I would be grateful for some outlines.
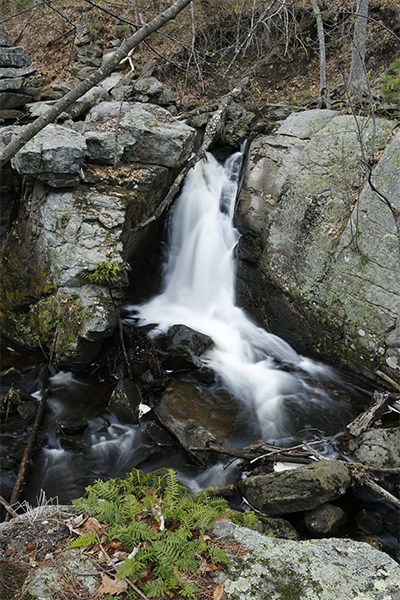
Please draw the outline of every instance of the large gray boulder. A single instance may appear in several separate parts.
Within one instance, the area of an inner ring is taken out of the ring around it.
[[[155,105],[138,103],[118,102],[108,102],[100,104],[92,109],[86,119],[84,133],[88,147],[87,158],[91,161],[103,164],[114,164],[116,160],[124,162],[139,162],[149,164],[156,164],[175,168],[181,166],[189,157],[192,151],[196,134],[194,129],[175,119],[167,110]]]
[[[49,124],[37,134],[19,150],[11,162],[20,175],[38,179],[53,187],[76,187],[83,175],[82,170],[86,149],[85,138],[74,130],[53,124]]]
[[[112,172],[115,179],[94,185],[58,190],[37,181],[31,194],[20,207],[18,216],[7,238],[1,257],[1,289],[2,301],[1,326],[6,335],[30,347],[48,346],[53,351],[56,361],[63,366],[81,366],[89,363],[97,356],[104,338],[112,336],[116,323],[130,262],[146,266],[146,253],[150,238],[154,235],[150,227],[141,227],[140,223],[151,215],[162,200],[170,183],[170,174],[164,167],[147,166]]]
[[[322,504],[338,498],[343,495],[351,483],[351,475],[348,469],[341,463],[335,460],[325,460],[282,472],[252,476],[239,483],[241,491],[250,504],[260,511],[267,514],[276,515],[313,509]]]
[[[216,523],[213,535],[228,542],[239,543],[245,552],[239,559],[232,557],[232,561],[218,577],[219,584],[223,589],[228,600],[281,600],[286,599],[317,600],[397,600],[400,596],[400,566],[389,556],[366,543],[343,539],[330,539],[295,541],[271,538],[254,531],[228,523]]]
[[[365,117],[335,115],[334,111],[306,111],[292,116],[281,125],[276,136],[261,136],[252,143],[246,167],[244,186],[237,213],[238,226],[244,234],[239,244],[238,300],[273,332],[288,340],[300,352],[312,351],[372,377],[372,372],[385,361],[386,337],[395,329],[400,303],[400,282],[399,243],[395,220],[387,202],[372,190],[365,179],[363,166],[371,150],[384,149],[378,164],[373,168],[372,181],[396,211],[400,209],[400,179],[397,174],[400,155],[400,132],[385,149],[386,139],[395,123],[382,119],[370,120]],[[393,335],[392,347],[386,358],[384,369],[391,376],[400,380],[398,343],[400,336]]]

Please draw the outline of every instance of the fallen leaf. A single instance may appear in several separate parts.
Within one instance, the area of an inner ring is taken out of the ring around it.
[[[117,579],[113,579],[104,573],[101,573],[101,583],[98,589],[98,594],[108,594],[113,595],[118,594],[127,589],[127,583],[123,580],[117,581]]]
[[[222,513],[219,517],[216,517],[211,520],[214,522],[229,522],[229,518],[228,517],[229,513],[229,509],[228,509]]]
[[[220,586],[218,586],[214,589],[213,594],[213,600],[222,600],[224,593],[224,589]]]
[[[204,569],[204,572],[212,572],[219,569],[220,567],[217,566],[209,563],[207,563]]]

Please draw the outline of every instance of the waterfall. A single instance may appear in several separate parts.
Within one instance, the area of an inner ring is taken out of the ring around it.
[[[204,361],[217,373],[230,393],[242,403],[244,410],[255,416],[263,439],[281,438],[295,434],[297,413],[303,412],[302,424],[313,423],[316,410],[325,411],[324,419],[334,417],[335,409],[325,384],[334,377],[332,369],[298,355],[289,344],[255,325],[235,303],[235,274],[234,251],[239,235],[232,223],[242,156],[239,152],[232,156],[222,166],[210,153],[190,171],[185,181],[181,194],[174,207],[169,226],[169,245],[163,273],[163,292],[142,306],[129,307],[138,312],[141,320],[148,323],[158,323],[158,328],[165,331],[174,324],[182,324],[212,337],[214,344],[204,357]]]

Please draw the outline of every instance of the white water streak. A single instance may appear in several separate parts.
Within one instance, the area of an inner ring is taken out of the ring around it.
[[[298,355],[287,343],[253,324],[235,304],[234,297],[235,271],[233,252],[239,236],[232,223],[241,156],[239,152],[229,158],[224,168],[211,155],[207,155],[207,160],[198,164],[187,176],[182,193],[175,206],[170,234],[169,256],[164,271],[164,292],[143,306],[137,307],[141,318],[150,323],[159,323],[159,328],[165,331],[174,324],[183,324],[212,337],[214,345],[205,358],[209,364],[222,378],[230,391],[256,412],[262,432],[265,438],[275,434],[282,435],[287,428],[287,420],[282,412],[282,399],[299,398],[306,395],[309,403],[313,404],[315,389],[297,372],[286,372],[277,368],[277,362],[318,375],[328,374],[328,369]],[[318,389],[318,398],[325,395]]]

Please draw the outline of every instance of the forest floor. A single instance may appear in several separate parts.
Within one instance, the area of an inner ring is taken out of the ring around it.
[[[240,100],[250,109],[262,113],[266,105],[282,102],[305,108],[313,108],[317,105],[319,85],[319,54],[316,24],[308,2],[297,0],[290,2],[273,2],[277,7],[271,14],[264,11],[265,4],[240,0],[234,5],[231,0],[202,0],[192,4],[137,49],[135,58],[139,71],[151,58],[156,59],[157,65],[154,75],[174,93],[180,111],[212,103],[233,88],[242,77],[248,77],[249,83]],[[163,0],[124,5],[102,1],[96,5],[90,0],[78,0],[42,2],[0,0],[0,22],[15,43],[23,46],[24,52],[32,57],[33,64],[38,70],[30,83],[39,87],[65,81],[72,87],[79,82],[73,75],[76,68],[76,48],[74,44],[77,25],[88,29],[93,44],[103,49],[110,48],[117,39],[132,33],[132,27],[97,8],[100,4],[108,11],[134,21],[148,21],[171,4]],[[381,79],[400,52],[400,13],[397,0],[371,0],[366,53],[366,66],[376,102],[382,84]],[[335,99],[344,98],[352,53],[352,1],[336,0],[323,10],[327,55],[327,83]],[[125,72],[130,70],[125,62]]]

